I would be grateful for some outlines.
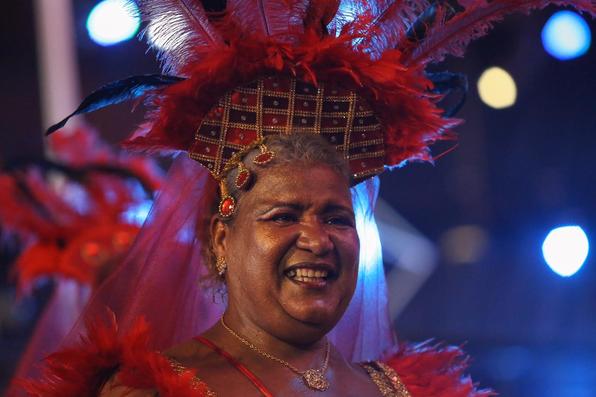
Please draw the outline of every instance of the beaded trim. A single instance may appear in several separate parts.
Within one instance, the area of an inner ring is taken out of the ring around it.
[[[215,393],[208,386],[205,382],[195,375],[193,378],[191,386],[195,389],[203,388],[206,389],[206,397],[217,397]],[[189,370],[188,368],[184,366],[179,362],[171,358],[167,358],[172,368],[176,374],[180,375]]]
[[[247,153],[247,148],[257,146],[266,136],[294,133],[320,134],[348,160],[354,184],[384,171],[385,157],[384,136],[381,124],[366,101],[351,90],[329,83],[316,86],[285,75],[278,75],[261,78],[230,91],[219,100],[203,119],[195,132],[194,142],[189,151],[190,157],[207,167],[217,180],[221,180],[229,170],[238,164],[238,153]],[[272,155],[261,154],[256,158],[271,161]]]
[[[360,364],[367,372],[380,391],[383,397],[412,397],[411,395],[395,371],[390,366],[378,361],[366,362]]]

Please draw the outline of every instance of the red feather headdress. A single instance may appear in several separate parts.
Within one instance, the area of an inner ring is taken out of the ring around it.
[[[428,65],[442,60],[448,55],[461,56],[469,42],[487,33],[493,24],[509,14],[543,8],[551,4],[575,7],[580,11],[596,16],[596,2],[592,0],[569,1],[561,0],[462,0],[451,2],[438,2],[423,0],[228,0],[226,11],[216,14],[206,14],[199,0],[135,0],[146,25],[146,35],[157,50],[165,72],[179,76],[142,76],[122,82],[94,94],[103,101],[81,105],[74,115],[144,94],[152,107],[143,126],[124,144],[131,148],[149,151],[186,151],[211,170],[218,180],[232,156],[266,135],[291,131],[320,133],[348,159],[354,175],[367,177],[380,173],[384,167],[397,166],[409,160],[432,160],[428,146],[438,140],[452,137],[450,130],[460,122],[446,116],[438,104],[445,93],[426,71]],[[363,111],[372,113],[375,118],[357,125],[347,111],[329,112],[327,107],[350,102],[350,94]],[[262,83],[265,79],[281,79],[289,87],[302,84],[312,89],[311,96],[286,90],[274,90]],[[325,129],[324,121],[338,118],[344,125],[341,142],[331,139],[338,127]],[[350,138],[355,130],[362,135],[372,131],[368,146],[360,142],[354,145]],[[275,113],[287,117],[286,130],[271,122]],[[205,124],[218,127],[210,135],[200,133]],[[333,96],[331,85],[347,92],[345,96]],[[270,102],[288,99],[279,110]],[[300,108],[312,100],[317,109]],[[54,131],[67,120],[49,130]],[[235,98],[246,102],[234,103]],[[296,114],[305,117],[293,119]]]

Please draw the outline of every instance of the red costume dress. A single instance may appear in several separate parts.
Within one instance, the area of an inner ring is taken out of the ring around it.
[[[186,368],[160,353],[149,349],[149,326],[143,321],[138,321],[129,334],[119,337],[116,322],[112,317],[112,322],[89,324],[87,337],[77,346],[55,354],[49,357],[44,381],[23,383],[30,396],[44,397],[97,396],[107,380],[118,371],[117,379],[119,384],[134,389],[153,390],[159,397],[210,397],[215,395],[200,378],[200,373]],[[464,376],[467,360],[460,349],[453,347],[441,347],[425,344],[417,346],[403,346],[386,360],[361,363],[377,386],[384,397],[488,397],[496,394],[486,390],[478,390],[469,377]],[[265,396],[273,396],[258,379],[252,379],[253,384]],[[230,363],[250,379],[252,372],[230,358]],[[208,341],[198,339],[199,343],[210,345]]]

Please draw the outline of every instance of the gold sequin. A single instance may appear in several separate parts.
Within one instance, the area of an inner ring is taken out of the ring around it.
[[[411,395],[396,372],[390,367],[383,363],[376,361],[378,362],[373,362],[361,363],[361,365],[367,372],[380,391],[383,397],[411,397]]]
[[[206,383],[202,381],[199,377],[195,376],[192,381],[192,387],[196,389],[206,389],[206,397],[216,397],[216,394],[211,390],[209,388]],[[169,358],[168,360],[171,366],[175,373],[179,375],[189,370],[189,369],[184,366],[179,362],[173,359]]]

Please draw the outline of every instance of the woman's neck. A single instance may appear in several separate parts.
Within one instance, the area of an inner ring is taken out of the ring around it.
[[[315,368],[323,364],[326,342],[324,336],[315,340],[295,341],[295,336],[291,341],[283,336],[283,330],[274,329],[268,332],[266,325],[259,324],[248,316],[231,310],[227,310],[221,321],[205,334],[208,338],[212,338],[231,354],[238,356],[246,356],[253,357],[259,361],[271,360],[268,355],[289,363],[294,366],[301,369]]]

